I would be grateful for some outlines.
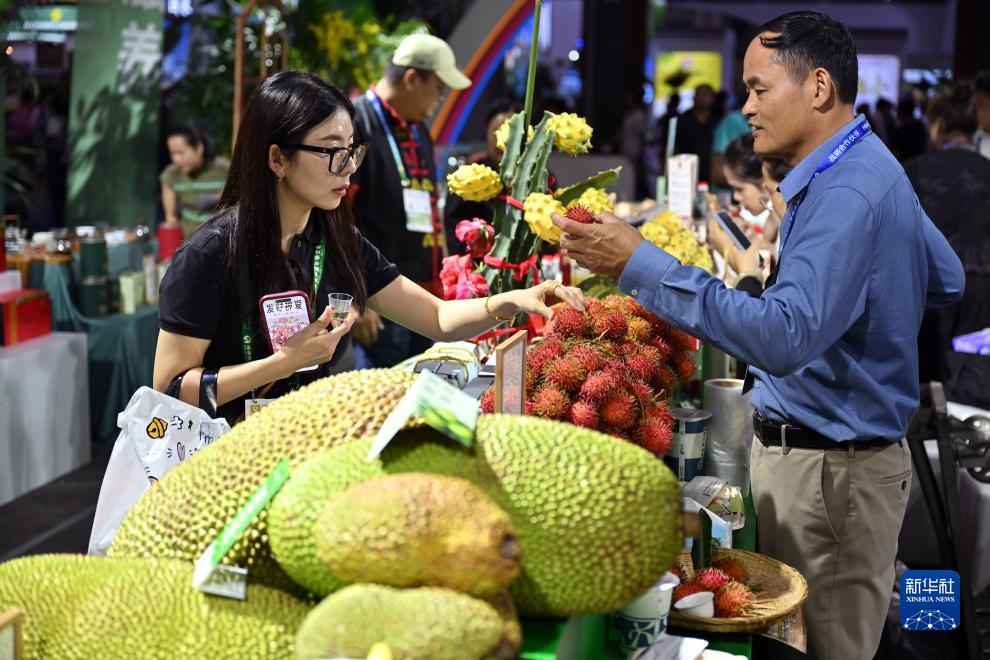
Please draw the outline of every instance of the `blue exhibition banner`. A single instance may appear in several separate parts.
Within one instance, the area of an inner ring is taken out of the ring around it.
[[[902,574],[900,584],[900,613],[901,625],[906,629],[912,631],[945,631],[957,628],[960,624],[960,578],[957,572],[948,570],[908,570]]]

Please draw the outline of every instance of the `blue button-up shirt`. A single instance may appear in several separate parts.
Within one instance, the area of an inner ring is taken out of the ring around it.
[[[728,287],[701,269],[680,264],[675,258],[646,241],[635,250],[620,279],[620,288],[650,310],[680,328],[749,363],[756,382],[751,404],[765,418],[809,428],[837,441],[881,438],[895,440],[905,435],[919,398],[917,336],[924,309],[958,301],[964,288],[964,270],[947,241],[923,211],[903,169],[877,136],[870,134],[848,150],[839,161],[812,181],[813,173],[826,154],[863,118],[859,116],[834,134],[798,164],[779,185],[790,211],[808,188],[782,252],[777,281],[757,299]],[[787,215],[780,230],[786,233]]]

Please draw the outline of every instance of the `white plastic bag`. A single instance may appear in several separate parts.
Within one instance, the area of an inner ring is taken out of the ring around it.
[[[88,552],[92,555],[105,555],[120,524],[129,510],[148,489],[171,469],[231,429],[223,418],[212,419],[201,409],[146,387],[141,387],[135,392],[124,411],[118,415],[117,425],[121,430],[111,454],[99,496]]]

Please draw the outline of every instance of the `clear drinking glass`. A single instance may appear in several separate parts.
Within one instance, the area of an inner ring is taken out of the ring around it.
[[[352,296],[345,293],[329,293],[329,306],[332,311],[332,320],[339,322],[343,322],[347,317],[352,301]]]

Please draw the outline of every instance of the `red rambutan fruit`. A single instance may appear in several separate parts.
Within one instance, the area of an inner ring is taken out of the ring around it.
[[[715,593],[732,579],[727,574],[716,568],[707,568],[696,572],[694,580],[697,583],[705,590]]]
[[[493,385],[484,391],[480,399],[482,414],[489,414],[494,413],[495,401],[495,389]]]
[[[601,406],[601,417],[604,423],[619,430],[627,429],[635,424],[639,416],[638,408],[632,396],[625,391],[621,391],[608,397]]]
[[[595,403],[603,402],[616,388],[617,382],[607,374],[602,372],[595,372],[587,376],[579,389],[578,397],[583,400]]]
[[[659,457],[666,456],[670,451],[672,443],[672,433],[670,429],[656,424],[648,423],[641,423],[635,430],[632,435],[632,439],[640,446]]]
[[[579,400],[571,404],[568,414],[568,421],[575,425],[593,429],[597,428],[599,421],[599,416],[597,408],[591,403],[586,401]]]
[[[672,603],[675,603],[685,597],[705,590],[693,580],[688,582],[683,582],[676,587],[675,587],[672,598]]]
[[[543,373],[543,379],[544,383],[553,384],[566,392],[572,392],[578,389],[584,380],[585,374],[580,365],[574,360],[564,357],[560,357],[549,361],[544,368]]]
[[[621,313],[614,311],[607,311],[592,318],[591,327],[592,333],[596,336],[602,336],[606,338],[618,339],[624,337],[627,331],[628,326],[625,318]]]
[[[588,333],[589,327],[588,317],[583,313],[571,307],[564,307],[559,309],[555,308],[553,316],[547,326],[547,332],[553,332],[562,337],[581,337]]]
[[[741,563],[731,557],[727,556],[718,556],[712,562],[711,566],[721,570],[729,576],[733,580],[737,582],[744,583],[747,576],[745,569]]]
[[[716,594],[714,599],[715,617],[730,618],[743,616],[752,611],[754,595],[746,586],[736,581],[732,581],[723,586]]]
[[[596,223],[594,215],[590,209],[582,205],[575,205],[567,210],[565,216],[570,220],[584,224]]]
[[[551,385],[547,385],[540,389],[534,397],[533,401],[535,414],[544,417],[552,419],[561,419],[566,413],[570,404],[567,394],[557,387]]]
[[[695,361],[690,354],[681,352],[672,356],[670,363],[680,382],[687,382],[694,376],[696,369]]]

